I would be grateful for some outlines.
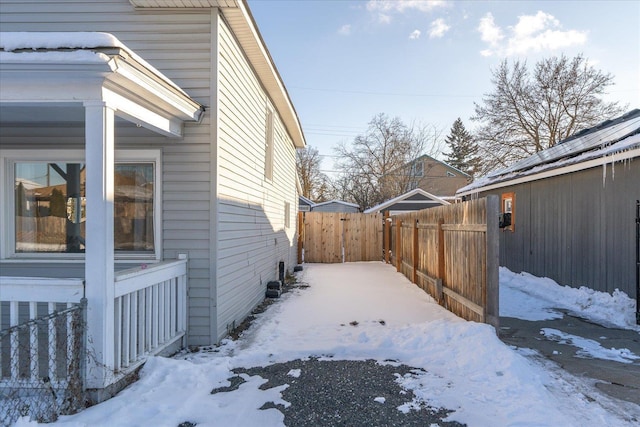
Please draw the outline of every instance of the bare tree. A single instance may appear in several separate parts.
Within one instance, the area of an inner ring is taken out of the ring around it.
[[[390,118],[384,114],[378,114],[370,122],[365,134],[357,136],[351,144],[341,143],[334,149],[340,159],[335,166],[342,173],[334,182],[335,193],[344,199],[356,203],[365,209],[406,192],[412,179],[413,168],[406,166],[412,161],[428,150],[431,154],[436,151],[440,133],[436,128],[413,124],[409,126],[405,124],[398,118]]]
[[[613,76],[594,69],[582,55],[569,59],[563,55],[542,60],[535,65],[531,74],[525,62],[516,61],[510,66],[506,60],[494,71],[492,81],[495,91],[484,95],[482,104],[475,104],[475,116],[471,119],[481,123],[475,134],[483,159],[483,172],[506,166],[537,152],[550,147],[574,133],[620,114],[623,109],[616,103],[605,103],[601,98],[607,87],[613,85]]]
[[[296,160],[296,166],[302,189],[302,195],[311,200],[317,202],[325,201],[330,189],[330,184],[326,175],[321,172],[321,157],[317,149],[312,147],[307,147],[297,151]]]

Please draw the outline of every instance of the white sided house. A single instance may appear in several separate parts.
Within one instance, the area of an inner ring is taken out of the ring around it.
[[[87,299],[87,385],[99,400],[110,394],[109,388],[142,364],[147,356],[184,347],[215,344],[243,320],[264,297],[268,282],[278,279],[281,265],[290,270],[296,261],[296,216],[299,195],[296,186],[295,149],[306,146],[299,119],[249,10],[245,0],[154,0],[46,1],[0,0],[0,231],[0,315],[1,330]],[[0,358],[0,382],[16,378],[36,384],[45,373],[55,383],[59,373],[45,371],[33,327],[31,345],[16,352],[21,340],[17,331],[4,341]],[[17,361],[17,354],[31,361]]]

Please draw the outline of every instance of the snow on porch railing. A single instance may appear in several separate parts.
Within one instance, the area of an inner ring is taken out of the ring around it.
[[[149,355],[157,354],[184,336],[186,329],[186,305],[187,259],[186,255],[180,255],[178,260],[162,262],[154,265],[138,267],[118,272],[115,279],[115,371],[134,370]]]

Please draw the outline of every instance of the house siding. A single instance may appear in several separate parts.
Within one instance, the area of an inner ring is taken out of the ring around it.
[[[434,195],[440,197],[454,196],[457,190],[467,185],[470,181],[470,177],[432,158],[426,157],[421,160],[423,164],[423,176],[412,179],[417,183],[416,187]],[[448,176],[447,172],[448,172],[456,176]]]
[[[12,1],[0,0],[0,26],[3,31],[96,31],[112,33],[131,49],[177,84],[202,105],[211,106],[211,53],[212,49],[211,14],[210,10],[135,10],[128,0],[78,1]],[[173,140],[143,132],[130,126],[116,128],[116,148],[159,148],[162,152],[162,200],[163,258],[175,258],[178,253],[187,253],[189,257],[189,345],[209,344],[216,339],[216,332],[212,326],[212,301],[215,297],[211,271],[212,257],[210,246],[210,230],[216,218],[211,209],[211,166],[212,141],[210,115],[206,113],[201,124],[185,124],[184,139]],[[2,148],[50,148],[53,144],[57,148],[78,148],[84,145],[84,129],[52,128],[30,129],[3,130]]]
[[[217,338],[222,338],[234,325],[238,325],[264,297],[267,281],[278,279],[278,262],[283,261],[288,270],[294,262],[295,220],[297,197],[295,185],[295,149],[282,121],[224,19],[218,18],[219,46],[218,63],[219,132],[217,181],[218,185],[217,212],[218,219],[217,258]],[[265,179],[266,139],[266,118],[268,109],[273,111],[274,121],[273,175],[271,180]],[[289,202],[290,228],[285,228],[285,202]]]
[[[539,276],[551,278],[561,284],[577,287],[584,286],[600,291],[612,293],[616,289],[623,291],[632,298],[636,297],[635,280],[635,212],[636,200],[640,200],[640,163],[636,160],[615,165],[615,175],[608,164],[603,183],[603,167],[593,168],[568,174],[506,187],[481,193],[481,196],[515,192],[515,232],[504,230],[500,236],[500,264],[516,272],[524,271]]]

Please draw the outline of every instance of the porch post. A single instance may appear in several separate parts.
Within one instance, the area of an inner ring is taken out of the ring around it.
[[[114,359],[114,230],[114,111],[103,102],[85,102],[85,147],[86,177],[86,228],[85,271],[87,307],[87,335],[88,339],[87,352],[87,387],[91,389],[105,388],[113,377]]]

